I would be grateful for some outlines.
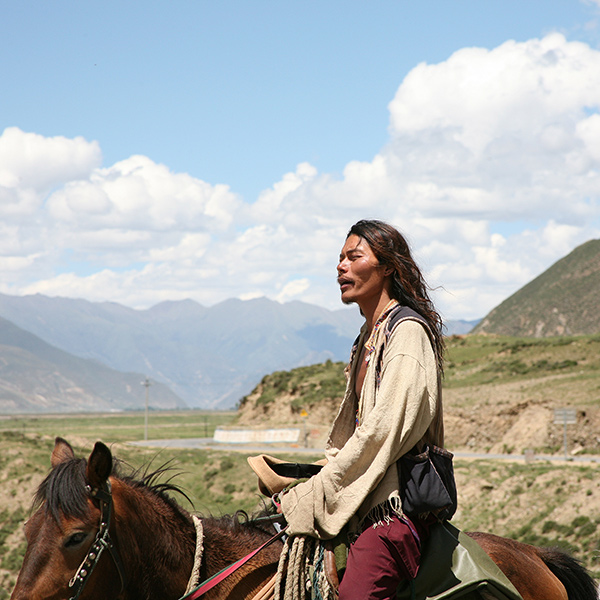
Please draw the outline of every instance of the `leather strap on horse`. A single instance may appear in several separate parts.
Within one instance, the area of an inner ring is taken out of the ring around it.
[[[126,587],[126,575],[120,555],[110,536],[109,532],[111,521],[113,504],[112,499],[110,482],[107,480],[101,489],[88,487],[88,492],[91,497],[99,502],[101,511],[100,526],[95,539],[75,574],[69,582],[69,588],[73,588],[74,594],[69,600],[77,600],[82,592],[88,580],[99,561],[104,550],[108,549],[119,574],[121,582],[121,591]]]
[[[205,581],[190,593],[179,599],[182,600],[195,600],[201,597],[211,589],[220,583],[254,557],[261,551],[277,540],[283,537],[288,526],[286,526],[261,546],[242,558],[223,569]]]

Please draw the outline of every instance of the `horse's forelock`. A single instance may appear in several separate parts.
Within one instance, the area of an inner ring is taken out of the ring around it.
[[[62,462],[52,470],[39,486],[34,499],[34,506],[45,505],[47,511],[51,513],[55,520],[59,520],[61,514],[67,517],[82,517],[86,514],[88,494],[85,475],[87,460],[78,458]]]
[[[80,518],[84,517],[87,511],[89,493],[86,487],[87,483],[86,476],[87,459],[82,458],[74,458],[58,464],[47,476],[38,487],[34,500],[34,508],[44,507],[58,523],[60,516]],[[131,487],[148,489],[152,495],[160,497],[178,511],[182,510],[168,493],[173,492],[182,496],[192,503],[190,499],[181,488],[171,483],[171,479],[178,473],[172,469],[170,463],[165,464],[153,471],[148,471],[148,466],[132,471],[128,474],[123,473],[123,463],[113,457],[113,469],[112,474]],[[159,481],[161,477],[171,473],[172,477],[165,482]]]

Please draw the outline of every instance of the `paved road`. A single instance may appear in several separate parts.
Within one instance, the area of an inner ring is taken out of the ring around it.
[[[182,439],[164,439],[130,442],[131,445],[146,447],[192,449],[202,449],[236,451],[247,453],[261,453],[274,454],[281,453],[288,454],[293,453],[319,455],[323,453],[322,449],[314,448],[306,448],[297,446],[266,444],[261,445],[239,444],[228,444],[217,442],[212,438],[186,438]],[[565,459],[564,455],[535,455],[535,460],[562,462],[566,462],[570,464],[593,463],[600,463],[600,456],[576,456]],[[525,456],[521,454],[501,454],[467,453],[458,452],[454,454],[457,459],[489,459],[525,461]]]
[[[548,461],[572,463],[600,463],[600,456],[577,456],[565,458],[565,455],[534,455],[533,458],[537,461]],[[525,461],[525,456],[522,454],[506,454],[464,453],[455,453],[456,458],[473,459],[481,458],[486,459],[517,460]]]

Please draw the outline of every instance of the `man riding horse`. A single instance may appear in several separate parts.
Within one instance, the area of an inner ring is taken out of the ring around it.
[[[425,281],[412,256],[405,238],[394,228],[380,221],[359,221],[350,229],[340,254],[337,270],[342,302],[357,304],[365,321],[351,354],[346,392],[331,430],[326,449],[327,464],[314,476],[282,493],[280,500],[290,536],[304,535],[324,539],[334,538],[346,526],[352,539],[345,572],[339,591],[340,600],[362,600],[392,598],[402,580],[415,579],[421,560],[421,546],[428,537],[430,525],[438,519],[430,510],[408,515],[402,505],[398,461],[414,449],[444,446],[440,380],[443,356],[442,322],[430,299]],[[402,314],[391,331],[388,324],[401,309]]]

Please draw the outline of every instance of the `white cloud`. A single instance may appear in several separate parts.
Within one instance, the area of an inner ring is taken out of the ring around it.
[[[523,43],[507,42],[493,50],[467,48],[457,52],[446,61],[435,65],[420,64],[407,76],[390,105],[391,121],[391,142],[382,152],[387,158],[399,187],[404,186],[410,207],[425,213],[448,216],[459,215],[490,220],[543,219],[552,216],[583,226],[590,216],[590,197],[597,197],[600,187],[598,176],[600,133],[595,116],[589,116],[589,111],[598,111],[600,103],[600,53],[581,43],[567,41],[558,33]]]
[[[0,137],[0,217],[13,218],[24,217],[30,219],[40,207],[46,194],[54,187],[76,179],[87,177],[91,171],[101,163],[101,152],[97,142],[88,142],[81,137],[70,139],[60,136],[47,138],[37,134],[24,132],[14,126],[5,129]]]
[[[305,162],[263,191],[255,202],[244,202],[226,186],[214,186],[183,173],[176,173],[144,156],[134,156],[102,169],[98,144],[79,139],[49,138],[7,129],[0,140],[0,158],[17,149],[0,170],[0,209],[7,241],[0,240],[0,265],[4,292],[78,295],[97,300],[109,299],[135,306],[147,306],[161,300],[191,297],[208,304],[234,296],[246,298],[264,295],[283,301],[296,298],[333,307],[340,307],[335,277],[336,258],[350,224],[361,218],[380,218],[392,222],[406,234],[433,288],[443,314],[455,318],[478,318],[583,241],[600,234],[600,52],[578,42],[568,42],[557,33],[538,40],[507,42],[494,49],[464,48],[437,65],[418,64],[403,80],[390,104],[390,140],[372,160],[348,162],[340,178],[321,173]]]
[[[15,272],[19,272],[30,267],[39,256],[40,255],[26,256],[12,256],[4,257],[0,256],[0,273]]]
[[[227,229],[241,200],[225,186],[212,186],[187,174],[170,172],[166,166],[157,164],[144,156],[134,156],[105,169],[96,169],[88,179],[70,182],[47,199],[47,209],[51,216],[59,222],[68,222],[83,229],[112,228],[149,229],[155,231],[205,229]]]
[[[541,231],[542,246],[540,249],[540,255],[548,254],[552,257],[565,255],[576,245],[579,240],[581,232],[580,228],[574,226],[556,223],[551,218]]]
[[[311,165],[307,163],[303,163],[299,165],[294,173],[288,173],[284,175],[281,181],[275,183],[271,189],[264,190],[259,196],[257,200],[251,207],[251,216],[254,222],[278,222],[286,208],[284,201],[287,199],[304,184],[314,179],[317,174],[317,170]]]
[[[434,65],[420,64],[408,75],[390,105],[392,135],[397,136],[430,130],[434,130],[456,141],[476,157],[504,139],[535,140],[550,126],[570,128],[573,123],[572,116],[583,113],[584,107],[597,106],[600,92],[600,82],[597,75],[600,64],[600,54],[583,43],[567,42],[561,34],[552,34],[542,39],[520,43],[509,41],[491,51],[479,48],[468,48],[457,51],[447,61]]]
[[[85,177],[101,163],[101,152],[97,142],[89,142],[80,137],[70,139],[60,136],[47,138],[37,134],[24,132],[16,127],[10,127],[5,129],[0,137],[0,185],[5,187],[30,189],[45,191],[58,184]]]
[[[600,114],[594,114],[589,117],[578,122],[576,126],[576,134],[581,139],[590,155],[594,161],[600,161]]]
[[[308,290],[310,286],[310,282],[308,278],[304,278],[291,281],[287,283],[276,297],[277,301],[284,303],[293,299],[296,299]]]

